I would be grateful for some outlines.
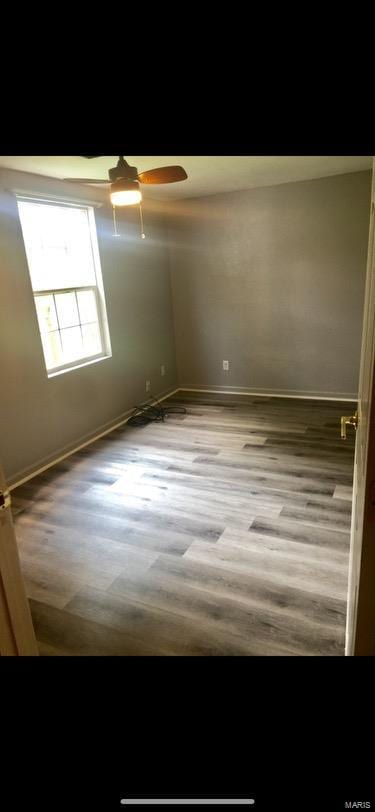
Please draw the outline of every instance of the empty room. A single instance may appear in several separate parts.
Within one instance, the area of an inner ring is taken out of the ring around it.
[[[375,562],[373,550],[375,457],[374,402],[375,269],[373,245],[374,197],[372,156],[0,156],[0,654],[59,656],[339,656],[375,653],[373,603]]]

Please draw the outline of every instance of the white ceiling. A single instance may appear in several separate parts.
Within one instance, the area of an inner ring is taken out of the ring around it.
[[[160,166],[179,164],[184,167],[188,175],[188,180],[175,184],[143,187],[144,196],[170,200],[197,197],[206,195],[285,183],[359,171],[367,170],[372,167],[372,157],[366,156],[126,156],[128,163],[137,167],[139,172]],[[0,168],[16,170],[60,179],[67,177],[108,178],[108,169],[116,165],[118,156],[109,156],[92,159],[73,156],[0,156]]]

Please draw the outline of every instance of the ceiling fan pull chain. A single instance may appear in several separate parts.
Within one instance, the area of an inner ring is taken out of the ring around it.
[[[139,207],[140,213],[141,231],[141,238],[145,240],[145,236],[143,223],[142,206],[141,202],[140,201]]]
[[[116,221],[115,206],[113,206],[113,218],[114,228],[114,232],[113,236],[119,236],[117,230],[116,225]]]

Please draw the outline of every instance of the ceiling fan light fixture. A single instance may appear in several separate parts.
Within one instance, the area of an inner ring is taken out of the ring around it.
[[[120,177],[118,180],[114,181],[111,185],[110,199],[113,206],[122,206],[139,204],[143,198],[137,181],[129,180]]]

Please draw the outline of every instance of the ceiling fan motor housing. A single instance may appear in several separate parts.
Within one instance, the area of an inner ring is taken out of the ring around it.
[[[116,180],[111,183],[111,192],[122,191],[131,191],[139,189],[139,181],[130,179],[122,177],[118,177]]]
[[[136,181],[138,178],[138,172],[136,167],[132,167],[125,161],[123,157],[120,157],[117,166],[113,168],[109,169],[109,177],[112,182],[119,179],[123,179]]]

